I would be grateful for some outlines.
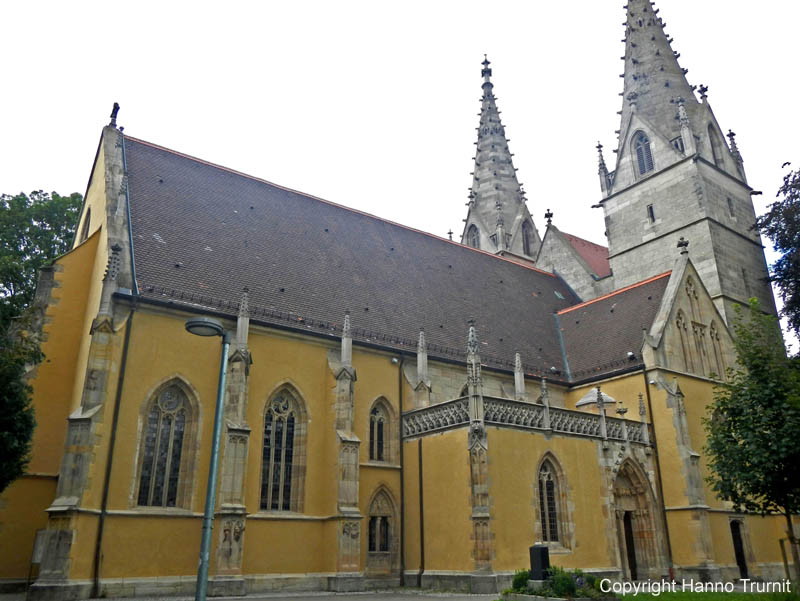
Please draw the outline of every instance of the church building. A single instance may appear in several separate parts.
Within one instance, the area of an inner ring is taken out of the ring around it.
[[[209,595],[232,595],[281,590],[360,590],[404,585],[487,593],[508,587],[514,571],[528,566],[530,545],[547,545],[551,564],[617,579],[783,577],[784,518],[738,513],[709,488],[703,424],[715,387],[735,361],[730,330],[734,307],[756,296],[767,311],[775,312],[743,162],[732,132],[723,135],[703,88],[690,87],[650,0],[628,0],[621,123],[612,171],[598,143],[600,188],[596,207],[604,211],[607,248],[561,231],[548,211],[538,229],[516,176],[486,59],[481,72],[483,94],[470,199],[460,244],[131,137],[113,121],[101,131],[73,249],[41,271],[34,307],[46,360],[31,373],[37,424],[29,471],[0,496],[0,587],[23,585],[33,573],[33,600],[194,593],[220,366],[221,338],[192,336],[184,327],[188,319],[215,318],[226,330],[224,410],[209,578]]]

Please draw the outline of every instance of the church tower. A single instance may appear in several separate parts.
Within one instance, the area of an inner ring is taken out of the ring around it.
[[[502,123],[493,90],[490,63],[485,57],[481,74],[484,80],[482,86],[483,92],[472,186],[469,194],[468,211],[461,239],[462,243],[532,265],[541,240],[527,208],[524,192],[518,181]]]
[[[731,323],[734,306],[756,296],[765,311],[776,313],[771,287],[766,281],[767,267],[759,234],[751,229],[755,216],[742,160],[732,131],[728,133],[729,146],[710,107],[706,86],[699,86],[700,100],[686,79],[687,69],[681,69],[662,20],[650,0],[629,0],[626,9],[623,101],[615,170],[608,171],[599,144],[600,180],[610,264],[617,289],[671,269],[676,244],[682,237],[689,242],[690,256],[721,314]]]

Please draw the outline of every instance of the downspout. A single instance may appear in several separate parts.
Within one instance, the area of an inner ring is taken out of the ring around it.
[[[403,419],[403,369],[405,357],[401,355],[398,365],[398,389],[399,417],[398,421],[400,474],[400,586],[405,586],[405,514],[404,465]]]
[[[652,404],[649,381],[647,377],[646,367],[642,365],[642,374],[644,379],[650,422],[652,426],[652,440],[651,440],[656,467],[658,492],[660,499],[660,505],[665,535],[668,555],[668,567],[670,580],[674,580],[674,572],[671,543],[666,510],[662,481],[662,474],[659,457],[656,433],[654,421],[654,414],[652,410]]]
[[[111,472],[118,424],[122,392],[125,374],[132,323],[135,308],[133,304],[126,321],[126,328],[122,351],[121,364],[115,397],[109,444],[104,479],[101,504],[93,563],[93,573],[92,598],[100,597],[100,564],[102,552],[102,541],[107,510]]]
[[[418,440],[418,473],[419,499],[420,547],[420,559],[419,582],[419,587],[422,588],[423,582],[423,576],[425,569],[425,552],[424,529],[424,513],[423,490],[423,466],[422,443],[421,436]]]

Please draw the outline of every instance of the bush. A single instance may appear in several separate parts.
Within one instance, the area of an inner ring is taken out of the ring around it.
[[[578,588],[576,581],[579,576],[570,573],[558,567],[550,567],[550,574],[548,579],[551,587],[554,593],[557,597],[566,597],[573,598]]]
[[[524,592],[527,588],[527,582],[530,578],[530,570],[519,570],[515,572],[512,583],[512,589],[516,592]]]

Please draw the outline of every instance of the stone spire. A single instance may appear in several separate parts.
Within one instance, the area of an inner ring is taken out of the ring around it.
[[[473,239],[468,233],[473,225],[479,232],[480,248],[493,252],[507,251],[524,256],[522,224],[528,220],[529,239],[528,248],[537,248],[540,241],[525,203],[524,191],[517,178],[505,132],[493,92],[492,73],[489,61],[485,57],[481,71],[483,92],[474,168],[472,185],[470,189],[467,217],[461,243],[473,245]]]
[[[670,141],[680,135],[680,125],[676,117],[676,98],[685,99],[685,108],[692,122],[700,109],[694,93],[685,76],[688,70],[681,68],[678,62],[679,54],[671,48],[672,39],[664,32],[665,24],[650,0],[628,0],[625,27],[625,39],[623,105],[621,113],[620,144],[625,140],[631,114],[635,112],[644,118]]]

